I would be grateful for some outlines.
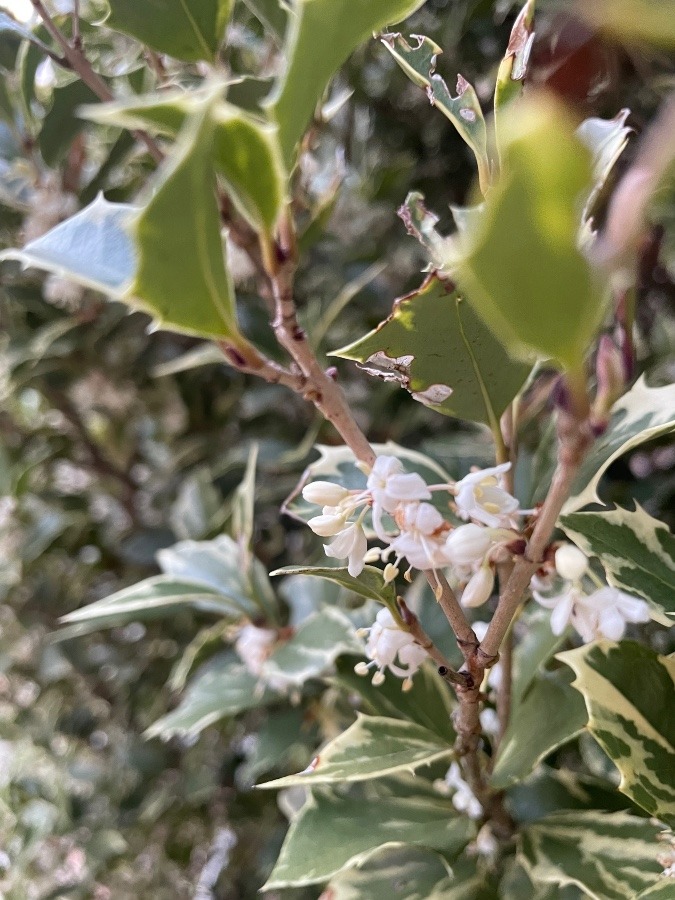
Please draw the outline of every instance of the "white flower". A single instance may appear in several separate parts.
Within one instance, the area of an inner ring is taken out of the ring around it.
[[[463,592],[461,598],[461,603],[464,607],[473,608],[483,605],[488,600],[492,593],[495,579],[494,572],[490,566],[482,566],[470,579]]]
[[[417,473],[405,473],[401,462],[396,457],[386,456],[377,456],[367,480],[367,488],[370,492],[373,504],[372,513],[375,531],[381,540],[388,540],[382,524],[383,511],[393,515],[400,503],[430,499],[431,494],[423,478]]]
[[[236,651],[251,674],[258,676],[262,674],[264,663],[269,656],[277,638],[277,634],[274,630],[256,627],[252,624],[246,624],[240,630],[234,645]]]
[[[480,712],[479,716],[481,727],[484,733],[494,736],[498,735],[500,731],[500,724],[499,717],[496,711],[490,707],[486,707]]]
[[[546,608],[553,610],[551,617],[551,628],[554,634],[561,635],[569,622],[586,643],[601,638],[617,641],[623,637],[627,623],[638,623],[650,621],[649,606],[645,601],[631,596],[609,586],[601,588],[588,595],[577,585],[572,585],[565,591],[553,597],[544,597],[536,591],[532,592],[536,601]]]
[[[555,557],[555,566],[558,573],[563,579],[575,582],[580,580],[584,575],[588,568],[588,559],[584,553],[574,545],[567,543],[562,545],[556,550]]]
[[[499,476],[510,468],[510,462],[504,464],[470,473],[458,482],[455,487],[456,493],[455,499],[459,514],[463,519],[474,519],[496,529],[508,522],[508,518],[518,511],[518,501],[501,486]]]
[[[367,631],[369,635],[365,651],[371,661],[369,664],[359,663],[354,670],[359,674],[365,675],[371,667],[376,666],[377,670],[373,678],[373,684],[378,685],[384,681],[384,671],[387,667],[393,674],[404,679],[404,690],[412,686],[411,677],[417,672],[427,656],[426,651],[416,643],[409,633],[399,628],[389,609],[385,607],[378,612],[375,622]]]
[[[470,523],[455,528],[449,535],[445,543],[445,551],[447,559],[452,565],[460,567],[469,567],[476,563],[482,562],[492,543],[492,539],[489,529],[474,523]]]
[[[456,809],[466,813],[471,819],[480,819],[483,815],[483,809],[478,799],[476,798],[468,784],[462,777],[460,768],[457,762],[453,762],[446,774],[445,779],[445,783],[450,789],[454,789],[454,793],[452,797],[452,802]]]
[[[349,525],[337,534],[330,543],[324,545],[324,551],[327,556],[339,559],[348,558],[348,572],[353,577],[358,577],[365,565],[364,558],[367,552],[367,541],[362,525],[358,522]]]
[[[316,481],[305,486],[302,491],[302,495],[305,500],[310,503],[322,506],[338,506],[350,493],[350,491],[338,484],[325,481]]]
[[[396,515],[396,521],[401,533],[389,543],[399,559],[405,557],[410,565],[421,570],[435,569],[446,564],[445,547],[445,536],[448,526],[440,512],[429,503],[408,502],[398,507]]]
[[[490,825],[487,822],[479,831],[474,844],[476,852],[481,856],[490,857],[494,857],[499,851],[499,843],[492,832]]]

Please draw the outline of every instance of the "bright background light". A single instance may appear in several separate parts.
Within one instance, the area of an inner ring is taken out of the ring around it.
[[[34,11],[30,0],[3,0],[0,3],[0,11],[6,11],[12,14],[16,19],[24,22],[30,19]]]

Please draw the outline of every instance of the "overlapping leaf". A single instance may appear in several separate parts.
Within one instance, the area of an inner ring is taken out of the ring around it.
[[[341,871],[360,865],[377,852],[382,852],[393,845],[411,844],[452,855],[459,853],[472,837],[475,828],[467,817],[458,816],[449,798],[441,796],[422,780],[401,783],[385,779],[354,787],[346,794],[324,787],[314,789],[305,805],[293,820],[275,866],[263,890],[281,889],[324,882]]]
[[[577,0],[575,11],[592,25],[622,39],[628,43],[646,42],[669,48],[675,47],[675,0],[594,0],[593,4]]]
[[[486,124],[475,89],[459,74],[456,86],[457,96],[453,97],[444,80],[435,70],[437,57],[443,50],[426,36],[413,35],[414,44],[410,44],[399,34],[387,34],[382,37],[382,42],[405,73],[414,83],[426,90],[432,105],[438,108],[453,124],[461,136],[473,151],[477,162],[481,188],[485,194],[490,184],[490,166],[488,156]]]
[[[205,61],[212,62],[222,40],[234,0],[108,0],[110,13],[106,20],[106,26],[130,35],[158,51],[189,62]]]
[[[496,427],[503,412],[523,385],[530,367],[510,356],[504,346],[457,291],[452,283],[434,274],[429,276],[420,289],[396,301],[389,317],[365,337],[331,354],[343,358],[355,360],[369,373],[398,383],[411,392],[414,398],[439,412]]]
[[[588,262],[578,248],[579,198],[591,185],[591,163],[588,151],[574,133],[574,125],[567,112],[552,99],[541,97],[510,106],[503,127],[504,168],[500,179],[489,192],[477,227],[460,235],[460,260],[449,260],[450,269],[468,293],[468,299],[512,353],[531,358],[532,354],[552,358],[565,368],[579,372],[586,351],[603,315],[603,295]]]
[[[638,381],[614,406],[609,424],[603,435],[597,439],[583,463],[572,487],[570,498],[565,505],[563,513],[568,514],[576,511],[591,503],[602,502],[597,492],[602,476],[613,462],[628,451],[650,440],[675,431],[675,384],[651,389],[642,376]]]
[[[634,900],[640,891],[656,883],[662,870],[656,859],[663,850],[657,839],[660,828],[649,821],[621,812],[607,814],[596,810],[587,812],[573,812],[550,815],[525,829],[520,838],[519,859],[534,882],[542,882],[558,886],[577,885],[588,896],[597,900]]]
[[[501,115],[506,106],[521,95],[528,66],[529,58],[534,38],[533,24],[534,18],[535,0],[527,0],[516,19],[513,26],[506,52],[499,66],[495,88],[494,104],[495,112],[495,128],[497,141],[499,145],[500,130],[499,126]]]
[[[631,594],[642,597],[663,612],[675,615],[675,538],[664,524],[649,515],[638,505],[634,511],[619,508],[606,512],[578,513],[562,517],[561,524],[568,535],[590,556],[599,557],[606,571],[608,581],[613,585]]]
[[[651,814],[671,825],[675,822],[675,782],[673,778],[673,761],[675,757],[675,658],[660,657],[650,649],[633,642],[624,641],[619,644],[603,641],[560,654],[559,658],[570,666],[577,676],[574,685],[584,696],[589,716],[588,728],[613,761],[621,773],[620,790]]]
[[[386,26],[401,21],[421,5],[424,0],[370,0],[366,3],[355,3],[351,0],[298,0],[294,7],[285,42],[286,69],[267,102],[270,114],[279,125],[281,146],[287,166],[292,167],[296,147],[309,125],[313,112],[332,76],[358,46]]]
[[[632,129],[624,125],[630,113],[629,109],[622,109],[615,117],[609,120],[593,117],[586,119],[577,130],[578,135],[593,155],[593,175],[594,183],[584,207],[583,217],[586,218],[592,215],[597,204],[603,193],[607,181],[617,160],[625,148]]]

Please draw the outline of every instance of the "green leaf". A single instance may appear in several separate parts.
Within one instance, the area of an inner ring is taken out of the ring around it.
[[[226,84],[194,92],[172,91],[147,96],[133,101],[121,101],[84,107],[80,114],[102,124],[112,124],[129,129],[141,128],[173,137],[204,101],[204,96],[212,98],[211,114],[213,123],[212,143],[213,163],[224,181],[235,205],[253,226],[271,234],[286,200],[287,176],[280,153],[277,126],[248,113],[229,103],[215,100],[225,90]]]
[[[207,727],[224,718],[233,716],[243,711],[265,705],[278,699],[278,695],[263,684],[258,676],[252,675],[240,663],[234,662],[231,654],[223,653],[213,658],[196,676],[190,683],[178,707],[152,724],[144,733],[145,738],[160,737],[165,740],[175,736],[187,738],[196,736]]]
[[[53,94],[53,102],[43,121],[38,140],[39,147],[45,163],[52,168],[56,167],[70,148],[73,141],[86,124],[74,113],[81,104],[91,103],[97,99],[92,90],[79,78],[65,86],[55,88]]]
[[[305,771],[262,784],[261,788],[281,788],[297,785],[311,786],[317,783],[329,783],[362,781],[394,774],[404,770],[412,772],[421,766],[428,765],[453,753],[453,747],[439,740],[435,734],[416,724],[398,719],[375,717],[359,714],[356,722],[321,750]]]
[[[0,32],[9,33],[14,35],[20,39],[28,41],[48,56],[52,56],[54,51],[46,44],[31,30],[18,22],[11,16],[5,13],[0,13]]]
[[[315,789],[292,823],[273,871],[263,890],[300,886],[324,882],[339,872],[362,864],[376,852],[401,844],[411,844],[453,855],[459,853],[472,837],[475,826],[465,817],[459,817],[449,799],[440,795],[419,778],[403,796],[398,795],[396,781],[391,788],[386,782],[376,781],[346,795],[327,788]]]
[[[535,0],[527,0],[516,19],[512,28],[506,52],[499,66],[494,95],[495,129],[498,143],[500,132],[500,119],[504,108],[514,100],[521,96],[534,37],[533,23],[534,19]]]
[[[319,507],[304,500],[301,493],[303,486],[313,480],[324,480],[340,484],[349,489],[366,489],[366,476],[355,465],[356,460],[351,450],[345,446],[316,445],[315,449],[320,453],[319,459],[309,465],[305,471],[302,480],[284,504],[282,511],[305,523],[319,512]],[[391,441],[384,444],[372,444],[375,454],[394,456],[401,460],[406,472],[418,472],[428,484],[447,483],[450,479],[446,471],[426,455],[400,446]],[[452,518],[448,503],[448,495],[441,491],[433,492],[431,503],[439,508],[446,517]],[[369,529],[369,517],[365,518],[364,524],[367,533],[374,534]]]
[[[370,678],[359,676],[354,671],[355,664],[361,660],[357,657],[345,656],[337,660],[337,673],[333,679],[341,688],[361,696],[368,710],[379,716],[407,720],[417,723],[443,740],[452,743],[455,735],[452,725],[452,696],[448,687],[431,665],[423,665],[415,675],[411,690],[403,693],[400,678],[388,677],[381,686],[373,686]]]
[[[219,212],[215,195],[216,182],[212,166],[214,124],[206,108],[196,119],[187,121],[176,149],[150,189],[151,199],[133,223],[133,235],[137,246],[138,264],[131,292],[140,298],[142,307],[156,318],[159,324],[190,333],[238,342],[243,340],[239,334],[235,316],[233,287],[225,266]]]
[[[158,575],[147,579],[63,616],[60,621],[67,624],[87,623],[92,629],[116,627],[129,621],[141,621],[147,618],[155,618],[159,615],[171,615],[183,606],[193,606],[202,611],[239,619],[247,612],[238,605],[237,601],[200,582],[175,578],[169,575]]]
[[[673,762],[675,752],[675,659],[658,656],[654,651],[637,643],[625,641],[618,644],[602,641],[560,654],[558,658],[571,667],[577,676],[574,685],[584,696],[589,716],[588,729],[614,762],[621,774],[620,790],[652,815],[659,817],[671,825],[675,822],[675,783],[673,779]]]
[[[348,618],[339,610],[332,608],[326,608],[309,617],[298,629],[291,639],[281,644],[265,662],[263,668],[263,676],[270,684],[287,686],[289,685],[300,686],[312,678],[318,677],[331,667],[338,656],[344,653],[354,653],[361,649],[360,642],[356,639],[354,627]]]
[[[543,882],[560,886],[577,885],[593,900],[634,900],[639,891],[657,882],[662,869],[656,859],[663,850],[657,839],[660,828],[647,820],[619,812],[608,814],[596,810],[587,812],[562,813],[549,816],[524,830],[521,836],[519,859],[534,882]]]
[[[302,567],[288,566],[276,570],[270,573],[271,577],[280,575],[289,576],[308,576],[321,578],[330,581],[367,599],[373,599],[391,608],[395,606],[396,595],[394,585],[384,583],[381,570],[371,566],[365,566],[358,578],[351,576],[346,568],[318,567]]]
[[[625,126],[625,122],[630,113],[630,109],[622,109],[615,117],[609,120],[593,117],[584,120],[577,130],[577,134],[593,155],[593,175],[594,183],[584,207],[583,218],[586,219],[594,213],[616,161],[625,148],[632,129]]]
[[[602,503],[597,491],[602,476],[613,462],[628,451],[650,440],[675,432],[675,384],[654,388],[648,387],[643,375],[629,392],[619,399],[612,409],[610,421],[604,434],[596,440],[581,467],[572,487],[570,497],[563,509],[563,514],[572,513],[591,503]]]
[[[512,704],[515,708],[546,663],[565,640],[565,635],[553,635],[550,624],[550,613],[530,604],[518,620],[522,625],[524,633],[522,639],[518,641],[514,651],[512,686]]]
[[[591,4],[578,1],[574,10],[594,26],[629,43],[647,42],[668,48],[675,46],[675,0],[596,0]]]
[[[360,866],[343,871],[330,881],[325,893],[332,900],[476,900],[482,881],[470,864],[466,868],[471,871],[465,872],[453,864],[452,870],[440,854],[426,848],[407,845],[395,845],[374,853]]]
[[[289,169],[293,164],[296,147],[309,125],[315,108],[333,75],[358,46],[387,25],[401,21],[422,5],[423,0],[370,0],[366,3],[355,3],[351,0],[298,0],[293,8],[285,42],[286,69],[267,102],[270,114],[280,126],[280,140],[284,159]]]
[[[105,21],[108,27],[128,34],[158,51],[188,62],[213,61],[223,37],[234,0],[108,0],[110,14]]]
[[[487,196],[479,225],[459,236],[462,259],[448,264],[468,293],[468,299],[512,353],[529,358],[534,354],[552,358],[575,373],[581,369],[584,355],[602,317],[604,303],[590,266],[576,244],[579,221],[578,201],[591,182],[591,167],[588,151],[575,135],[571,117],[555,100],[540,98],[510,106],[503,130],[504,171]]]
[[[605,569],[609,583],[616,587],[643,598],[663,612],[675,615],[675,538],[664,524],[649,515],[638,504],[633,512],[620,508],[607,512],[595,512],[579,513],[561,517],[560,523],[570,538],[582,548],[587,555],[599,557]]]
[[[586,709],[578,693],[568,684],[571,680],[561,673],[540,675],[533,683],[522,701],[516,707],[500,745],[491,781],[493,788],[502,789],[522,780],[551,752],[571,740],[582,732],[587,721]]]
[[[389,317],[365,337],[331,354],[342,358],[356,360],[367,373],[397,382],[412,393],[413,398],[440,412],[497,427],[501,415],[525,382],[530,367],[511,358],[505,348],[455,289],[452,283],[432,273],[418,290],[396,301]]]
[[[486,193],[490,185],[490,166],[488,157],[486,124],[475,89],[459,74],[456,86],[457,96],[453,98],[443,78],[435,72],[437,56],[442,52],[441,48],[427,37],[419,35],[412,36],[417,42],[411,46],[400,34],[387,34],[382,36],[382,42],[405,73],[417,85],[425,89],[432,105],[438,108],[453,124],[461,136],[473,151],[477,161],[481,190]]]
[[[642,891],[636,896],[635,900],[672,900],[674,886],[672,877],[663,877],[658,883]]]
[[[0,255],[0,259],[17,259],[26,266],[33,266],[63,275],[116,299],[122,299],[128,295],[134,277],[136,262],[133,241],[130,235],[131,222],[138,213],[138,209],[132,205],[109,203],[100,195],[94,202],[76,215],[61,223],[41,237],[29,243],[21,250],[5,250]]]

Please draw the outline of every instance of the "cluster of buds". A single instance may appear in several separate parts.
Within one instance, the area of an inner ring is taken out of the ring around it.
[[[581,550],[572,544],[563,544],[555,551],[555,573],[564,585],[560,593],[552,594],[542,590],[549,586],[535,576],[532,583],[534,599],[542,606],[551,610],[551,627],[554,634],[561,635],[570,623],[586,643],[601,638],[617,641],[623,638],[627,623],[644,623],[650,620],[649,605],[643,600],[632,596],[599,581],[589,566],[589,560]]]
[[[323,547],[328,556],[348,560],[348,570],[352,576],[358,576],[367,562],[384,561],[384,582],[391,582],[399,573],[402,560],[407,559],[409,579],[411,569],[432,570],[452,566],[459,582],[468,582],[463,595],[464,605],[477,606],[486,601],[491,594],[494,582],[491,554],[495,548],[516,538],[513,518],[520,513],[517,500],[502,486],[502,478],[510,463],[473,472],[458,482],[428,485],[419,473],[406,473],[399,459],[389,456],[379,456],[367,473],[366,489],[350,490],[332,482],[316,481],[303,488],[303,496],[308,502],[322,506],[322,513],[309,520],[308,525],[317,535],[333,538]],[[433,493],[442,491],[453,496],[455,510],[468,524],[454,527],[430,501]],[[373,531],[386,548],[369,549],[363,525],[365,516],[371,511]]]

